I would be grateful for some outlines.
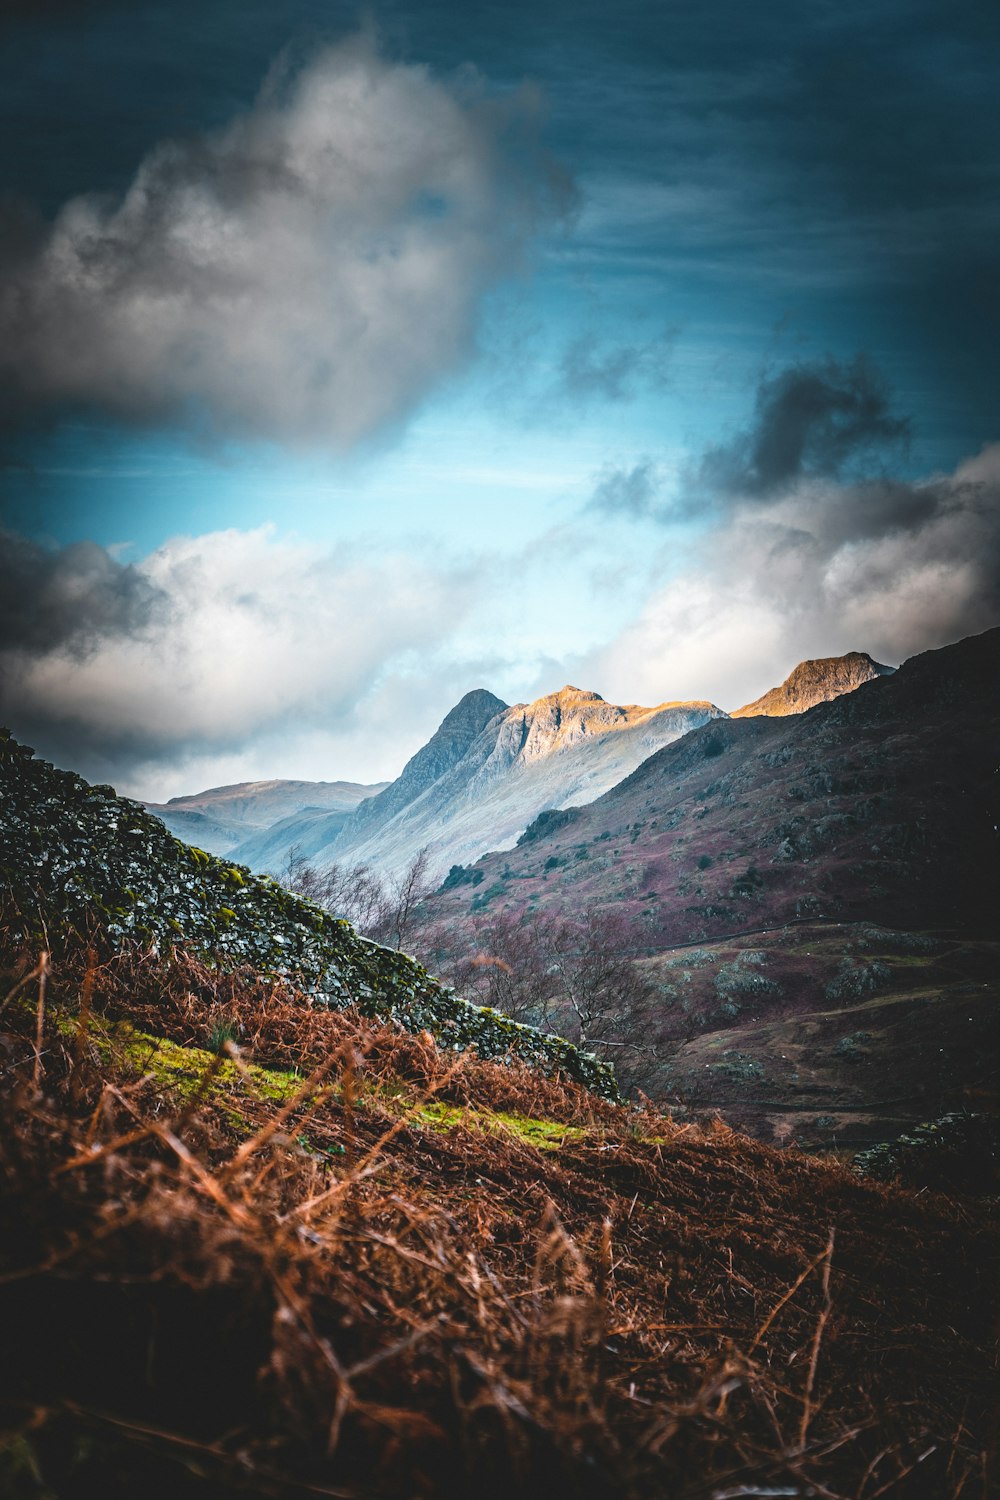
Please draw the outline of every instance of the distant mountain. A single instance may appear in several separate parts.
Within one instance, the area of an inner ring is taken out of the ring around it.
[[[307,807],[266,827],[247,833],[228,852],[228,857],[255,870],[284,877],[290,863],[300,859],[315,863],[317,855],[326,850],[353,814],[353,809],[347,808],[332,811],[316,807]]]
[[[664,703],[652,708],[607,704],[598,694],[567,686],[532,703],[511,706],[482,687],[466,694],[393,782],[367,786],[344,782],[269,781],[235,784],[149,806],[179,838],[214,853],[226,855],[259,871],[281,873],[293,851],[315,865],[370,863],[383,873],[399,872],[426,846],[435,872],[509,846],[540,812],[594,800],[634,770],[644,759],[705,722],[727,716],[710,702]],[[863,683],[893,671],[861,652],[799,664],[780,687],[736,712],[734,718],[791,714],[854,690]]]
[[[265,780],[212,788],[199,793],[173,798],[166,803],[144,803],[147,809],[161,819],[176,837],[214,854],[231,854],[255,834],[306,811],[327,813],[340,816],[341,821],[365,799],[381,791],[386,783],[365,785],[348,782],[315,782],[295,780]]]
[[[529,704],[506,707],[487,693],[469,694],[448,716],[438,732],[385,792],[363,804],[345,825],[326,854],[331,858],[399,871],[423,848],[429,849],[432,869],[442,873],[451,865],[509,845],[542,810],[596,798],[634,770],[649,755],[711,719],[724,717],[722,710],[707,702],[661,704],[653,708],[607,704],[599,695],[569,686]]]
[[[843,656],[802,661],[782,683],[752,702],[734,711],[731,717],[782,716],[801,713],[820,703],[831,701],[878,677],[891,675],[896,669],[873,660],[867,653],[851,652]]]
[[[447,715],[431,739],[409,760],[398,778],[359,807],[346,837],[341,843],[343,847],[355,847],[367,840],[426,793],[465,757],[487,725],[509,708],[504,702],[484,688],[468,692]]]

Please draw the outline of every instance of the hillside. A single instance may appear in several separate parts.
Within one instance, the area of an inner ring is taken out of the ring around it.
[[[944,1500],[993,1492],[997,1229],[976,1203],[860,1181],[843,1167],[765,1148],[718,1128],[704,1132],[653,1112],[624,1111],[525,1069],[456,1057],[355,1013],[304,1008],[298,995],[178,959],[73,957],[47,972],[4,940],[0,954],[6,1087],[0,1100],[0,1489],[14,1500],[214,1500],[230,1494],[388,1500],[578,1496],[583,1500],[702,1500],[751,1495],[932,1496]]]
[[[58,953],[89,944],[100,954],[136,949],[198,956],[226,971],[237,969],[294,983],[304,994],[304,1003],[337,1007],[350,1006],[438,1036],[451,1048],[477,1047],[482,1055],[523,1056],[545,1073],[568,1072],[601,1094],[617,1097],[612,1070],[565,1042],[475,1007],[436,981],[409,956],[364,940],[346,923],[267,879],[181,843],[139,805],[34,758],[33,752],[0,730],[0,926],[18,939]]]
[[[996,753],[1000,726],[1000,629],[909,660],[898,672],[798,716],[716,720],[649,757],[633,774],[591,804],[541,816],[513,848],[487,855],[428,902],[427,917],[464,916],[472,906],[528,904],[621,906],[635,922],[649,951],[810,916],[880,921],[892,925],[953,925],[990,930],[997,906],[998,876]]]
[[[840,657],[813,659],[802,661],[783,682],[752,702],[733,712],[731,717],[782,716],[801,713],[821,702],[828,702],[878,677],[889,675],[896,669],[874,661],[867,653],[852,652]]]
[[[367,785],[345,782],[313,782],[281,779],[233,784],[171,799],[165,804],[150,802],[142,804],[163,822],[172,834],[188,843],[217,855],[231,855],[249,864],[258,863],[241,851],[244,844],[252,854],[255,839],[274,827],[306,814],[325,814],[331,821],[326,825],[328,836],[332,838],[361,801],[378,794],[386,783]]]
[[[446,719],[440,731],[384,793],[363,804],[329,847],[316,855],[395,872],[406,866],[420,850],[427,848],[432,870],[442,875],[452,863],[474,859],[489,849],[507,847],[544,808],[593,799],[624,778],[651,753],[722,713],[709,703],[662,704],[654,708],[608,704],[596,694],[568,686],[535,702],[495,711],[475,735],[469,735],[461,753],[446,761],[437,756],[427,765],[428,753],[467,699]]]
[[[970,1102],[999,1070],[997,911],[999,907],[997,751],[1000,740],[1000,630],[909,660],[900,670],[799,716],[716,721],[652,756],[632,776],[591,805],[543,815],[511,849],[457,870],[421,910],[421,947],[439,965],[487,947],[490,924],[505,911],[573,918],[588,911],[609,912],[628,924],[633,951],[659,992],[657,1038],[664,1061],[654,1087],[704,1110],[718,1108],[768,1138],[860,1143],[894,1134],[903,1125]]]

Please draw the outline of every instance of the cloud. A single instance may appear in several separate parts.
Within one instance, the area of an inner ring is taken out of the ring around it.
[[[556,385],[558,395],[581,403],[595,399],[616,403],[632,400],[643,386],[663,385],[668,379],[675,335],[670,330],[643,343],[625,343],[602,340],[594,333],[586,332],[571,341],[559,360]]]
[[[662,510],[658,502],[662,487],[662,479],[657,465],[648,456],[629,467],[607,466],[598,476],[592,496],[586,508],[611,516],[622,515],[634,519],[662,516]]]
[[[16,534],[0,531],[0,661],[19,651],[34,654],[60,650],[77,663],[96,651],[104,640],[146,628],[165,599],[161,590],[134,566],[120,566],[106,550],[86,540],[54,552]]]
[[[122,567],[97,546],[67,549],[42,559],[26,544],[13,548],[5,577],[40,578],[48,590],[36,601],[22,594],[28,625],[8,632],[0,646],[0,720],[48,755],[91,775],[135,785],[166,764],[238,754],[261,738],[293,740],[323,731],[334,738],[350,731],[360,706],[388,674],[401,673],[422,654],[430,659],[477,597],[473,568],[391,554],[330,551],[279,539],[264,528],[173,539],[136,566]],[[79,627],[69,623],[73,596],[83,604]]]
[[[905,440],[910,427],[906,419],[893,414],[887,386],[869,361],[861,354],[847,365],[830,358],[820,362],[794,365],[762,380],[757,391],[752,425],[729,442],[706,450],[696,473],[696,487],[716,496],[768,496],[807,477],[831,477],[876,454],[881,447]]]
[[[802,479],[772,497],[753,496],[738,502],[697,540],[687,542],[683,567],[649,599],[638,619],[603,649],[592,654],[582,669],[607,697],[651,702],[670,697],[707,697],[732,710],[780,681],[800,659],[861,649],[892,663],[1000,623],[1000,445],[993,445],[949,474],[912,484],[882,479],[843,485],[829,479]]]
[[[293,76],[273,75],[251,110],[215,133],[161,145],[146,157],[121,201],[79,196],[66,203],[49,229],[29,235],[23,218],[6,261],[0,308],[0,377],[17,421],[76,405],[140,423],[180,422],[223,434],[349,447],[399,421],[473,349],[479,302],[488,290],[521,267],[538,224],[557,207],[559,183],[538,144],[539,102],[527,91],[502,104],[488,98],[471,74],[448,86],[420,67],[389,63],[362,39],[321,53]]]

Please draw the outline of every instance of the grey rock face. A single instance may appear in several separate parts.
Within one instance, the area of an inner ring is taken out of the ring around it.
[[[487,725],[508,707],[503,701],[484,688],[468,692],[447,715],[431,739],[407,763],[399,777],[379,794],[364,801],[358,808],[337,848],[352,846],[362,841],[369,833],[382,826],[413,802],[461,760]]]

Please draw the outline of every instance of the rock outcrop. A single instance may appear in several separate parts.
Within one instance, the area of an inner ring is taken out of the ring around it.
[[[854,691],[862,685],[879,677],[891,675],[896,669],[873,660],[866,652],[849,652],[845,656],[806,660],[798,664],[784,682],[750,703],[734,711],[731,717],[738,718],[763,716],[778,717],[801,713],[816,705]]]

